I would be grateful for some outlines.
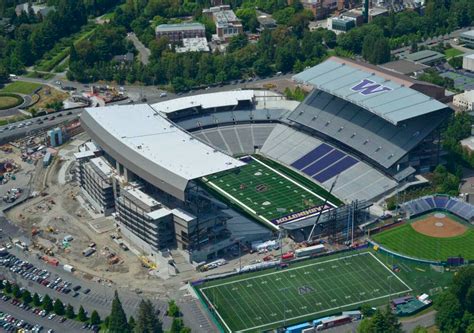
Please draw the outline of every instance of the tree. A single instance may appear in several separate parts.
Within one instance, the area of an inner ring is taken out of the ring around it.
[[[20,299],[22,296],[22,291],[21,291],[19,286],[16,283],[13,287],[12,292],[14,298],[16,299]]]
[[[74,319],[76,315],[75,314],[73,306],[70,304],[68,304],[65,311],[65,316],[69,319]]]
[[[41,305],[41,301],[38,294],[34,292],[32,300],[34,306],[39,307]]]
[[[12,286],[8,280],[7,280],[5,284],[5,285],[4,289],[7,294],[13,293],[12,292]]]
[[[360,310],[362,314],[364,317],[368,317],[372,316],[375,312],[374,308],[368,304],[362,304],[360,308]]]
[[[174,300],[170,300],[168,304],[168,307],[167,314],[169,317],[173,317],[175,318],[180,316],[180,310],[178,306],[176,304]]]
[[[133,332],[135,328],[136,324],[136,322],[133,316],[130,316],[129,319],[128,323],[131,331]]]
[[[162,325],[158,318],[158,314],[153,304],[148,300],[142,300],[139,305],[138,314],[134,330],[135,333],[159,333],[163,332]]]
[[[365,318],[361,323],[358,329],[358,333],[376,333],[380,332],[389,333],[399,333],[403,332],[401,328],[401,323],[398,322],[398,318],[393,314],[388,306],[385,310],[376,310],[373,316],[369,318]]]
[[[441,332],[456,332],[458,327],[460,326],[460,320],[463,314],[463,310],[461,305],[459,301],[453,293],[447,291],[440,296],[436,303],[437,306],[436,323]]]
[[[91,314],[90,320],[90,324],[94,325],[98,325],[102,322],[101,321],[100,317],[97,311],[95,309]]]
[[[55,300],[54,305],[54,313],[58,315],[63,316],[65,313],[65,309],[63,304],[61,300],[59,298]]]
[[[87,316],[84,309],[82,305],[81,305],[78,312],[77,319],[82,322],[88,321],[87,320]]]
[[[169,333],[179,333],[184,326],[183,321],[181,318],[174,318],[172,322],[172,324]]]
[[[417,326],[413,331],[413,333],[428,333],[428,330],[425,328],[421,326]]]
[[[115,291],[114,300],[113,298],[111,313],[109,319],[109,332],[114,333],[122,333],[129,332],[130,330],[127,320],[126,315],[124,311],[120,300],[117,291]]]
[[[26,304],[30,304],[32,300],[31,293],[27,290],[26,289],[23,293],[22,297],[22,301]]]
[[[50,295],[46,294],[43,299],[42,302],[43,309],[47,312],[51,312],[53,309],[53,304],[52,299],[48,296]]]

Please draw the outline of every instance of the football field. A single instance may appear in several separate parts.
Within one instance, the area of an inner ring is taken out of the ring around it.
[[[371,253],[367,251],[360,253],[335,257],[327,257],[303,262],[282,270],[269,269],[258,273],[252,273],[226,279],[209,282],[197,287],[209,307],[227,332],[256,332],[301,322],[344,310],[358,308],[361,304],[387,301],[391,297],[411,291],[411,288]]]
[[[257,159],[252,157],[246,157],[247,164],[238,170],[222,172],[203,178],[203,182],[210,188],[249,213],[259,220],[271,225],[276,225],[301,218],[317,215],[320,211],[337,206],[329,201],[323,209],[324,199],[320,193],[324,191],[316,184],[310,186],[304,185]]]

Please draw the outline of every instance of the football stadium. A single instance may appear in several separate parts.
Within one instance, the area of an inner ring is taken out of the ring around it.
[[[354,227],[367,221],[371,204],[397,188],[416,180],[414,175],[431,169],[439,163],[443,155],[439,142],[443,122],[452,114],[451,109],[441,102],[445,92],[442,88],[393,73],[378,67],[335,57],[292,77],[296,81],[313,89],[303,102],[291,101],[274,92],[263,90],[237,90],[177,98],[150,105],[134,105],[87,109],[81,116],[81,122],[92,143],[77,154],[80,184],[85,197],[97,210],[106,214],[115,214],[119,224],[129,238],[151,253],[167,248],[177,247],[191,261],[210,260],[235,244],[271,238],[274,232],[283,230],[296,241],[306,240],[310,234],[315,237],[330,236],[335,240],[348,240],[349,226]],[[141,221],[140,227],[135,226],[137,217]]]
[[[159,257],[164,252],[176,251],[195,266],[223,257],[243,245],[252,249],[251,244],[290,237],[296,243],[324,238],[337,250],[339,245],[354,243],[354,235],[375,219],[370,210],[372,203],[420,181],[417,175],[431,170],[443,161],[440,132],[453,111],[444,104],[444,89],[367,64],[336,57],[331,58],[294,76],[293,80],[311,90],[303,102],[287,100],[279,94],[266,90],[237,90],[182,97],[153,104],[127,105],[87,109],[81,115],[81,123],[91,140],[81,147],[76,155],[78,180],[85,198],[94,209],[107,215],[113,214],[121,233],[147,256]],[[373,235],[372,241],[385,252],[362,249],[321,255],[317,258],[296,257],[289,267],[277,260],[243,267],[224,278],[208,279],[195,284],[195,289],[224,331],[259,331],[285,326],[355,308],[364,303],[378,305],[411,291],[439,290],[438,279],[426,279],[426,269],[412,266],[411,256],[438,262],[458,258],[472,259],[472,207],[454,198],[437,196],[403,204],[401,208],[406,215],[406,224]],[[383,257],[387,252],[396,254],[389,264]],[[394,266],[394,260],[405,260]]]
[[[402,206],[408,221],[394,228],[372,235],[371,239],[378,245],[389,251],[411,258],[437,262],[454,263],[455,259],[463,262],[474,261],[474,206],[455,198],[439,195],[434,196],[427,196],[404,203]]]

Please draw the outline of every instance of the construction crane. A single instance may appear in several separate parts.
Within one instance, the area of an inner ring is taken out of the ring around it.
[[[319,215],[318,215],[314,224],[308,237],[307,242],[310,243],[312,239],[313,233],[320,219],[323,212],[322,210]],[[330,194],[331,194],[337,182],[339,175],[340,174],[338,174],[335,179],[330,188],[329,193]],[[329,195],[327,195],[325,199],[324,203],[322,207],[324,208],[326,205],[328,201]]]

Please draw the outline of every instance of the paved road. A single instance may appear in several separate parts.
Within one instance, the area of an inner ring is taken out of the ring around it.
[[[454,38],[458,38],[462,32],[464,32],[470,30],[470,28],[463,28],[454,31],[447,35],[434,37],[433,38],[429,38],[425,41],[421,42],[418,43],[418,46],[427,46],[432,44],[436,44],[440,42],[447,41]],[[397,54],[411,50],[411,46],[406,46],[408,47],[402,47],[391,51],[392,54]]]
[[[76,321],[71,320],[67,320],[63,323],[60,323],[58,316],[50,320],[46,317],[42,317],[34,314],[30,311],[27,311],[16,306],[11,304],[9,300],[6,302],[0,299],[0,311],[11,315],[17,319],[22,320],[29,323],[34,325],[39,324],[43,326],[43,332],[45,332],[49,329],[53,329],[55,333],[56,332],[86,332],[82,328],[82,324]]]
[[[132,32],[127,34],[127,39],[131,41],[139,52],[140,60],[146,66],[149,62],[149,58],[151,54],[151,51],[147,48],[145,46],[137,37],[134,33]]]
[[[29,106],[32,102],[32,100],[31,96],[27,95],[21,95],[22,99],[23,97],[23,102],[18,106],[12,108],[1,110],[0,111],[0,117],[4,117],[16,115],[20,113],[19,109],[25,108]]]

